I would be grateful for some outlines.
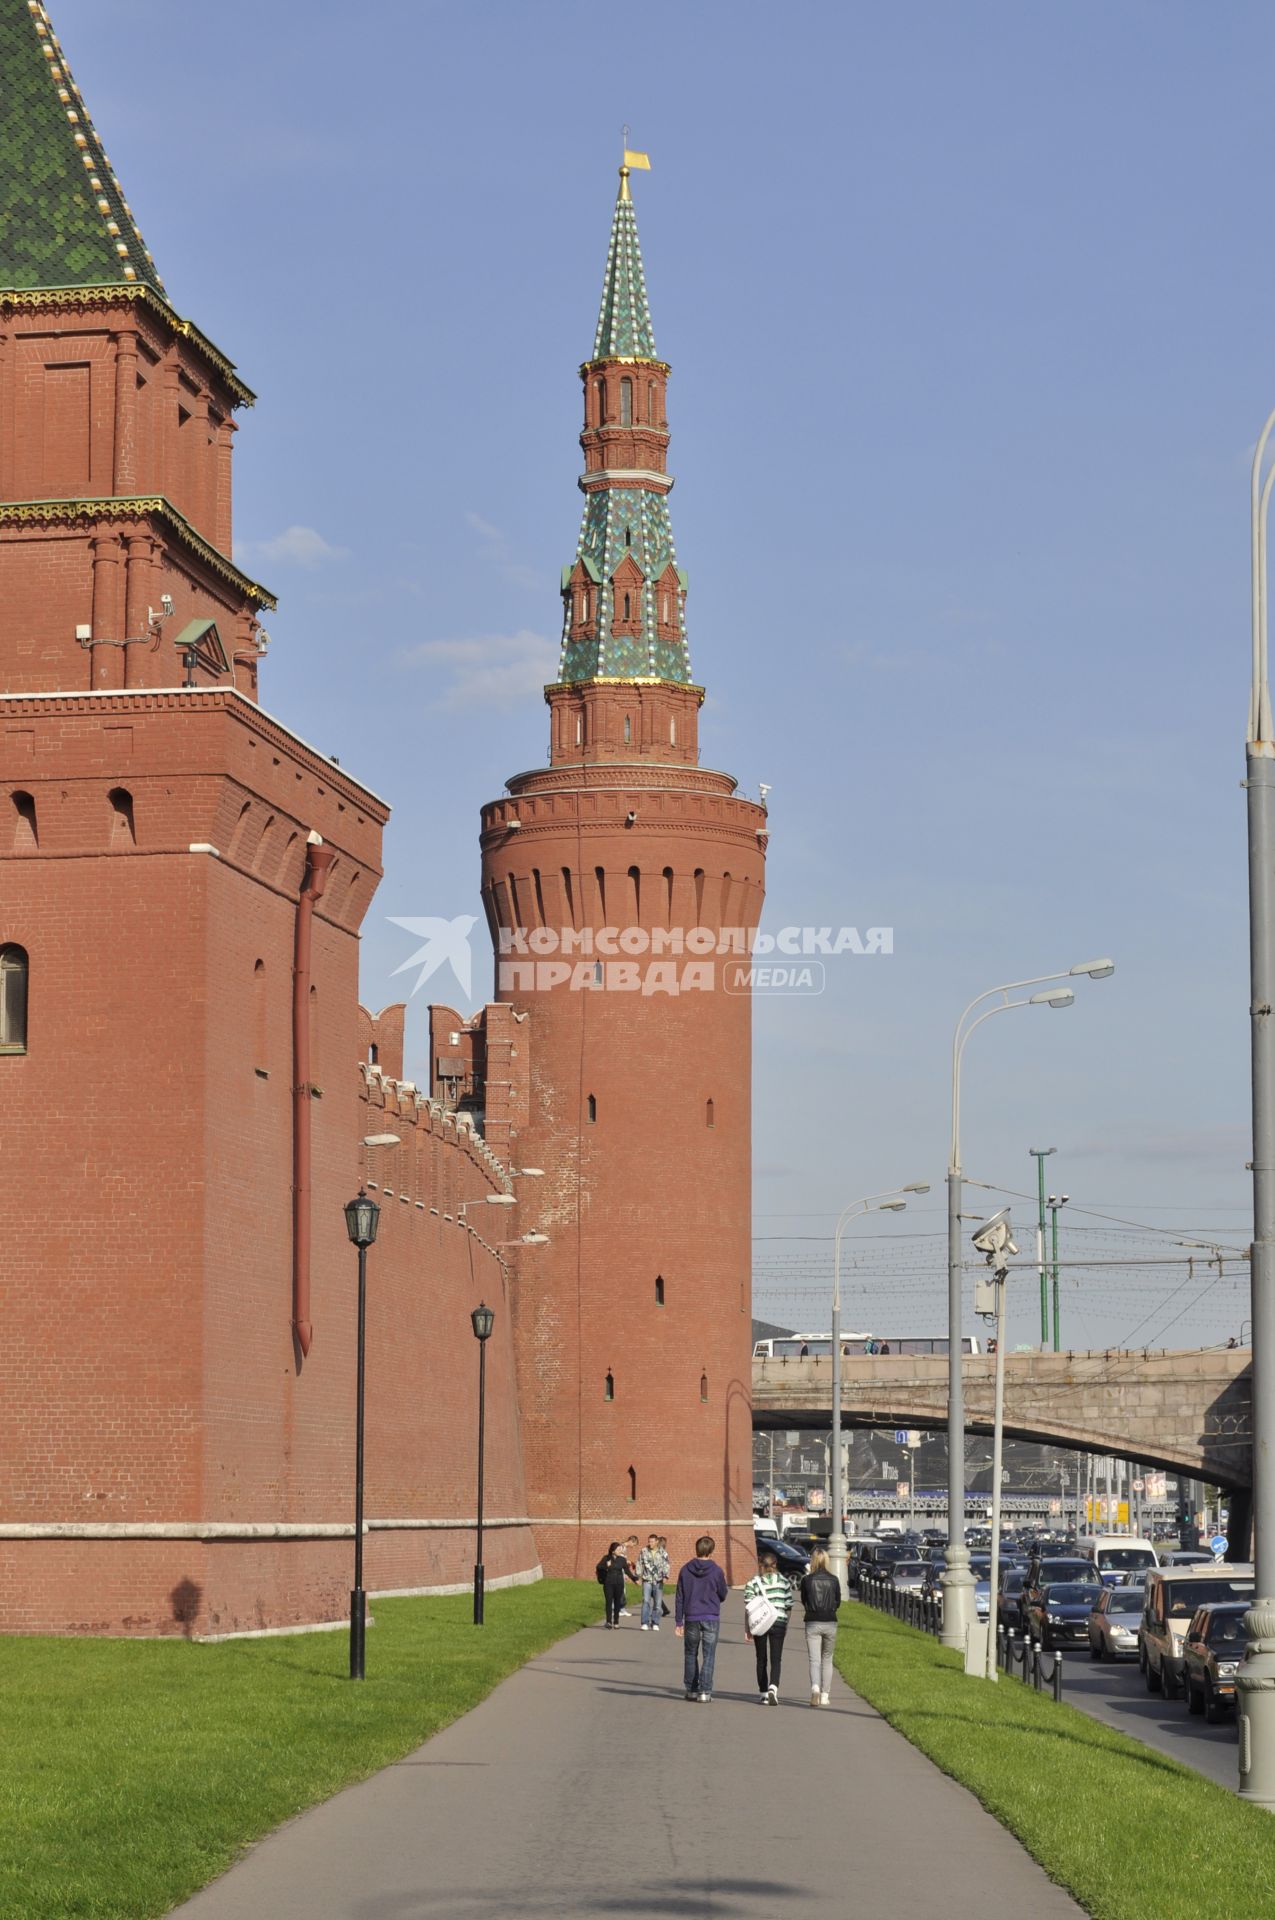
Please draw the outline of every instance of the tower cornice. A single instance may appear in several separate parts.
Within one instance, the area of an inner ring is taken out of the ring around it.
[[[187,519],[162,495],[114,496],[15,502],[0,502],[0,527],[69,525],[77,523],[136,520],[145,517],[160,521],[209,569],[259,609],[274,610],[278,602],[272,593],[247,575],[193,528]]]
[[[27,289],[0,289],[0,314],[65,310],[84,312],[125,304],[139,304],[163,320],[174,335],[188,340],[221,376],[238,406],[253,406],[256,396],[237,373],[234,363],[191,321],[184,318],[148,284],[136,283]]]
[[[581,377],[612,366],[636,366],[649,368],[660,372],[667,376],[671,371],[670,364],[656,358],[628,355],[610,355],[581,363],[579,370]]]

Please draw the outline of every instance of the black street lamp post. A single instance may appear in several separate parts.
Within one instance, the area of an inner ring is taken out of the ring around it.
[[[344,1210],[348,1235],[358,1254],[357,1350],[354,1585],[351,1594],[350,1631],[350,1678],[362,1680],[365,1674],[365,1644],[366,1598],[363,1586],[363,1533],[366,1263],[367,1250],[376,1238],[380,1208],[361,1187],[358,1197],[347,1204]]]
[[[479,1343],[480,1357],[478,1419],[476,1557],[473,1588],[473,1624],[484,1625],[484,1585],[483,1540],[485,1407],[485,1360],[486,1344],[493,1330],[494,1312],[483,1303],[470,1314],[473,1331]]]

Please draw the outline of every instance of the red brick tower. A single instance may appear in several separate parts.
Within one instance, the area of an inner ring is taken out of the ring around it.
[[[679,1555],[707,1528],[734,1575],[751,1556],[750,1267],[750,996],[740,949],[760,914],[764,886],[765,810],[737,796],[734,778],[699,766],[697,731],[703,689],[691,679],[685,620],[686,575],[678,566],[668,511],[666,365],[656,355],[626,165],[621,172],[593,354],[584,367],[584,510],[576,558],[563,572],[564,625],[559,680],[546,689],[551,725],[549,767],[515,776],[482,816],[483,895],[497,951],[497,997],[530,1014],[531,1108],[515,1157],[546,1170],[525,1210],[551,1239],[521,1259],[515,1325],[529,1508],[546,1572],[587,1572],[611,1537],[661,1530]]]

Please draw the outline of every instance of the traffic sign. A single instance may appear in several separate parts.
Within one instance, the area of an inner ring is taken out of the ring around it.
[[[1132,1482],[1132,1490],[1136,1493],[1141,1494],[1145,1489],[1145,1480],[1141,1477],[1135,1477]]]
[[[1228,1544],[1227,1535],[1217,1534],[1210,1539],[1210,1547],[1214,1554],[1219,1557],[1226,1552]]]
[[[909,1444],[908,1430],[895,1430],[894,1435],[894,1439],[896,1446],[905,1447]]]
[[[922,1433],[918,1430],[907,1430],[906,1443],[909,1449],[916,1450],[921,1445],[922,1439]]]

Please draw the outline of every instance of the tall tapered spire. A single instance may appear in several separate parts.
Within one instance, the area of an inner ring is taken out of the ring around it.
[[[620,187],[615,206],[592,358],[625,357],[655,358],[654,334],[649,310],[634,207],[628,188],[630,169],[626,164],[620,167]]]
[[[559,683],[660,681],[689,686],[691,674],[685,619],[686,574],[679,568],[667,500],[673,481],[667,470],[666,364],[657,358],[629,179],[629,158],[645,163],[645,156],[625,156],[614,212],[593,356],[581,370],[585,388],[584,471],[579,482],[586,498],[574,563],[563,569],[564,620]]]
[[[146,284],[163,296],[163,285],[67,64],[42,0],[0,0],[0,290],[30,290]]]

